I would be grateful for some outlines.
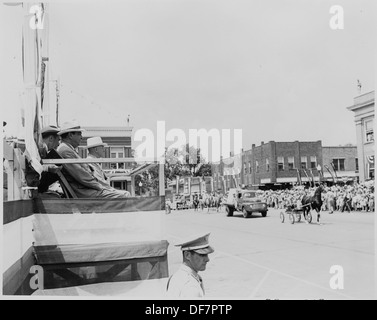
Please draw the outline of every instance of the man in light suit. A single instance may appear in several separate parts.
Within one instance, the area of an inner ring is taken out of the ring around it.
[[[74,191],[79,198],[124,198],[129,196],[129,192],[115,189],[99,180],[95,175],[92,167],[87,164],[63,164],[63,172],[67,180]],[[77,149],[81,141],[83,129],[75,122],[66,122],[61,126],[61,130],[58,134],[61,138],[61,142],[57,150],[63,159],[81,159],[77,151]]]
[[[92,137],[87,139],[87,146],[88,154],[87,159],[92,159],[103,158],[105,154],[105,149],[108,145],[105,143],[103,143],[101,137]],[[94,176],[100,181],[107,185],[110,185],[110,181],[102,169],[101,165],[98,163],[92,163],[88,165],[92,168]]]

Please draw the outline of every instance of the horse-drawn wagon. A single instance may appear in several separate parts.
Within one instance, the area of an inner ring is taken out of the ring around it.
[[[317,223],[320,224],[320,212],[322,205],[322,200],[321,195],[324,190],[323,184],[320,184],[314,192],[314,196],[304,195],[300,202],[299,200],[296,205],[291,205],[287,207],[285,212],[280,212],[280,219],[282,223],[284,223],[286,214],[288,215],[289,221],[293,224],[301,221],[301,213],[308,224],[312,222],[312,217],[311,210],[315,210],[317,213]]]
[[[297,206],[291,205],[286,208],[285,212],[280,212],[280,219],[283,224],[285,221],[285,216],[288,216],[290,223],[293,224],[296,222],[300,222],[301,220],[301,214],[302,214],[305,220],[310,224],[312,220],[312,216],[309,209],[309,211],[305,216],[305,208],[302,206]]]

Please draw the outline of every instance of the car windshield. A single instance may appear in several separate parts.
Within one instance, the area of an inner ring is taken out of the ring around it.
[[[257,195],[253,192],[245,192],[243,196],[245,198],[255,198],[256,196]]]

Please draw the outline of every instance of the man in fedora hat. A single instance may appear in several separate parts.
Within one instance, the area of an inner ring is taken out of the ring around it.
[[[102,138],[100,137],[92,137],[87,139],[87,146],[88,154],[87,158],[90,159],[103,158],[105,154],[105,149],[108,145],[107,144],[102,142]],[[103,171],[101,165],[98,163],[93,163],[89,165],[93,168],[93,173],[98,180],[101,180],[108,185],[110,185],[110,181],[106,175]]]
[[[177,272],[170,277],[167,286],[167,296],[170,298],[191,298],[204,297],[205,293],[202,277],[197,272],[206,270],[206,266],[209,261],[208,254],[213,253],[214,249],[208,243],[209,233],[198,237],[193,237],[186,241],[176,244],[176,246],[180,246],[183,254],[183,263]]]
[[[129,196],[129,192],[115,189],[95,177],[93,168],[87,164],[63,164],[63,171],[67,180],[77,196],[80,198],[124,198]],[[82,132],[86,131],[80,127],[77,122],[73,121],[64,123],[61,127],[61,131],[57,134],[61,136],[61,142],[57,150],[63,159],[81,159],[77,149],[82,139]]]
[[[59,145],[60,139],[58,135],[60,129],[53,125],[49,125],[41,129],[42,142],[42,146],[39,147],[39,154],[42,159],[52,159],[61,158],[56,151],[56,149]],[[46,192],[52,184],[59,180],[57,173],[63,168],[60,166],[53,165],[43,165],[43,173],[42,171],[40,182],[38,186],[38,192],[42,193]]]
[[[59,143],[59,138],[57,134],[60,130],[55,126],[50,125],[45,127],[41,129],[42,140],[40,144],[38,144],[38,154],[36,157],[32,157],[26,150],[25,153],[26,158],[25,175],[25,179],[28,186],[33,187],[38,187],[38,192],[41,193],[48,191],[49,187],[59,179],[57,174],[61,167],[51,164],[47,165],[42,163],[42,159],[50,159],[57,158],[51,156],[54,152],[56,156],[58,154],[55,150]]]
[[[42,140],[42,145],[39,149],[39,153],[42,159],[46,158],[49,152],[56,149],[59,145],[60,141],[60,136],[59,138],[58,134],[61,130],[57,127],[53,125],[49,125],[47,126],[42,128],[41,132]]]

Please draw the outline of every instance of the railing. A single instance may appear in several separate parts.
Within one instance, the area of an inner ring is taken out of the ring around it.
[[[10,200],[29,199],[31,196],[28,191],[30,189],[37,189],[27,187],[24,174],[25,166],[25,157],[20,149],[10,145],[3,140],[3,157],[6,161],[3,163],[7,176],[7,192],[4,196],[4,200]],[[127,175],[131,177],[131,195],[135,196],[135,176],[145,171],[154,166],[159,165],[159,196],[165,196],[165,179],[164,168],[165,158],[100,158],[96,159],[90,158],[92,159],[43,159],[42,164],[53,164],[57,165],[68,164],[101,163],[142,163],[142,165],[137,168],[130,171]]]
[[[134,162],[139,163],[143,163],[140,167],[133,169],[129,174],[124,174],[131,177],[131,195],[135,196],[135,176],[145,171],[154,166],[159,165],[159,196],[165,196],[165,176],[164,169],[165,158],[93,158],[85,159],[42,159],[43,164],[53,164],[57,165],[68,164],[106,163],[126,163],[124,162],[132,163]]]

